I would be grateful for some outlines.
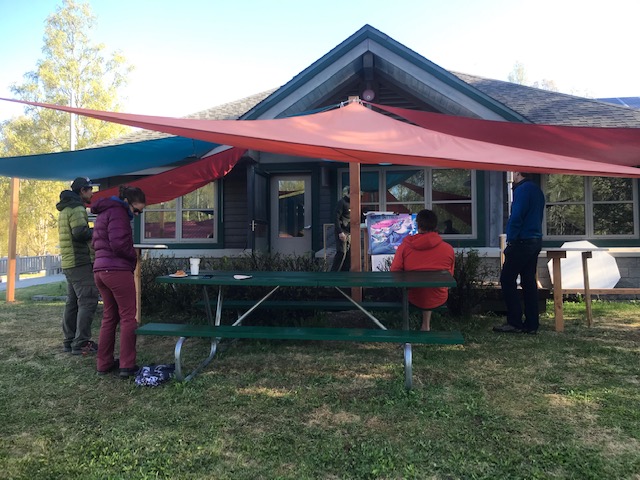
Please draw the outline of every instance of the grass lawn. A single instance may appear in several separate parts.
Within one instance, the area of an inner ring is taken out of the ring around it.
[[[195,380],[186,384],[173,382],[157,388],[141,387],[113,376],[97,377],[94,358],[79,358],[62,353],[60,323],[64,304],[28,301],[32,294],[57,292],[55,285],[16,290],[17,303],[0,302],[0,479],[136,479],[159,478],[192,479],[473,479],[531,479],[535,478],[640,479],[640,304],[594,302],[594,327],[585,327],[583,304],[565,304],[566,332],[554,333],[552,316],[545,316],[538,336],[491,333],[490,326],[503,320],[484,316],[461,320],[434,319],[434,329],[462,329],[466,346],[414,346],[414,389],[407,393],[403,387],[402,350],[398,346],[385,344],[265,342],[241,341],[229,347]],[[138,364],[172,362],[173,340],[146,336],[138,340]],[[207,346],[195,339],[184,348],[203,355]]]

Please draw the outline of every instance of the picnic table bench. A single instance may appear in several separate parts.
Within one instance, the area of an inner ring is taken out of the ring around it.
[[[336,311],[353,310],[355,307],[352,302],[332,299],[315,299],[311,300],[268,300],[261,303],[260,307],[264,309],[285,310],[311,310]],[[391,310],[402,311],[402,302],[398,301],[366,301],[356,302],[366,310],[386,311]],[[225,299],[222,308],[227,309],[244,310],[250,308],[255,304],[255,300]],[[432,309],[432,311],[443,312],[447,311],[446,304]],[[409,303],[409,311],[421,311],[423,310]],[[205,308],[204,301],[199,301],[196,305]],[[215,307],[216,301],[210,301],[210,305]]]
[[[215,355],[220,340],[227,338],[288,340],[328,340],[366,342],[391,342],[404,344],[405,388],[412,389],[412,343],[448,345],[463,344],[464,340],[460,332],[426,332],[409,330],[407,289],[413,287],[446,287],[455,286],[455,281],[449,272],[248,272],[235,279],[233,272],[204,272],[200,275],[180,278],[169,276],[157,277],[156,282],[202,286],[204,299],[201,303],[207,312],[208,325],[200,325],[152,323],[141,326],[135,331],[139,335],[150,335],[179,337],[174,352],[176,363],[176,378],[181,381],[191,379],[212,361]],[[379,328],[375,329],[302,327],[245,326],[241,322],[257,308],[297,308],[303,305],[317,309],[356,308],[366,314]],[[311,287],[335,287],[348,301],[315,301],[294,303],[268,300],[271,295],[282,286]],[[402,289],[402,302],[355,302],[339,287],[398,287]],[[181,355],[183,343],[189,338],[208,338],[211,343],[209,355],[188,375],[184,375]],[[262,286],[275,287],[258,301],[223,300],[223,286]],[[402,308],[403,330],[389,330],[369,311],[377,307]],[[220,325],[222,308],[249,308],[231,325]],[[210,286],[218,286],[218,297],[216,302],[210,302],[207,290]],[[214,318],[211,305],[216,305]]]

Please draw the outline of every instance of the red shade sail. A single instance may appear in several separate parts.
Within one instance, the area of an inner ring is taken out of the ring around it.
[[[370,104],[375,107],[401,117],[421,127],[447,134],[491,143],[568,156],[619,165],[634,166],[640,165],[640,128],[582,127],[516,123],[469,118],[374,104]]]
[[[103,120],[176,135],[249,149],[298,156],[370,164],[386,163],[463,169],[524,171],[538,173],[566,173],[601,176],[640,177],[640,170],[631,167],[592,161],[576,156],[562,155],[480,141],[430,130],[398,121],[373,111],[357,103],[352,103],[342,108],[310,115],[270,120],[249,120],[245,121],[182,119],[100,111],[13,100],[12,101],[64,111]]]
[[[204,186],[213,181],[223,177],[231,170],[246,151],[245,149],[231,148],[219,153],[205,157],[189,164],[158,174],[146,177],[132,182],[128,182],[127,185],[141,188],[145,194],[147,203],[150,205],[172,200]],[[93,202],[99,199],[119,194],[119,187],[114,187],[94,193]]]

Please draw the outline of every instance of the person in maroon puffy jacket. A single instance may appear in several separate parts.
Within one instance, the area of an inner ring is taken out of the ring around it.
[[[133,236],[131,220],[142,212],[146,204],[145,192],[136,187],[121,186],[119,196],[100,199],[93,206],[91,211],[97,215],[94,225],[92,241],[95,252],[95,260],[93,268],[95,281],[103,300],[103,317],[100,330],[97,357],[97,374],[105,374],[119,369],[119,377],[126,378],[135,375],[138,369],[136,365],[136,292],[133,273],[136,266],[137,256],[133,244]],[[120,324],[120,359],[114,359],[116,330]]]
[[[453,275],[454,271],[455,255],[453,248],[441,238],[436,230],[438,222],[436,214],[431,210],[423,209],[416,216],[418,234],[405,237],[396,252],[390,268],[391,271],[414,270],[424,270],[428,271],[447,270]],[[448,288],[444,287],[438,288],[410,288],[408,294],[408,299],[411,304],[423,310],[423,319],[421,330],[430,331],[431,310],[446,303],[448,296]]]

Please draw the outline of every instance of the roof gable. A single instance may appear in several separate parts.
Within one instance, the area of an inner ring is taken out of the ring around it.
[[[300,73],[241,117],[245,119],[275,118],[297,114],[323,106],[347,100],[350,91],[360,96],[365,89],[373,89],[376,93],[376,101],[384,91],[391,92],[413,103],[415,108],[457,115],[515,121],[525,121],[519,114],[442,68],[369,25],[365,26]]]

